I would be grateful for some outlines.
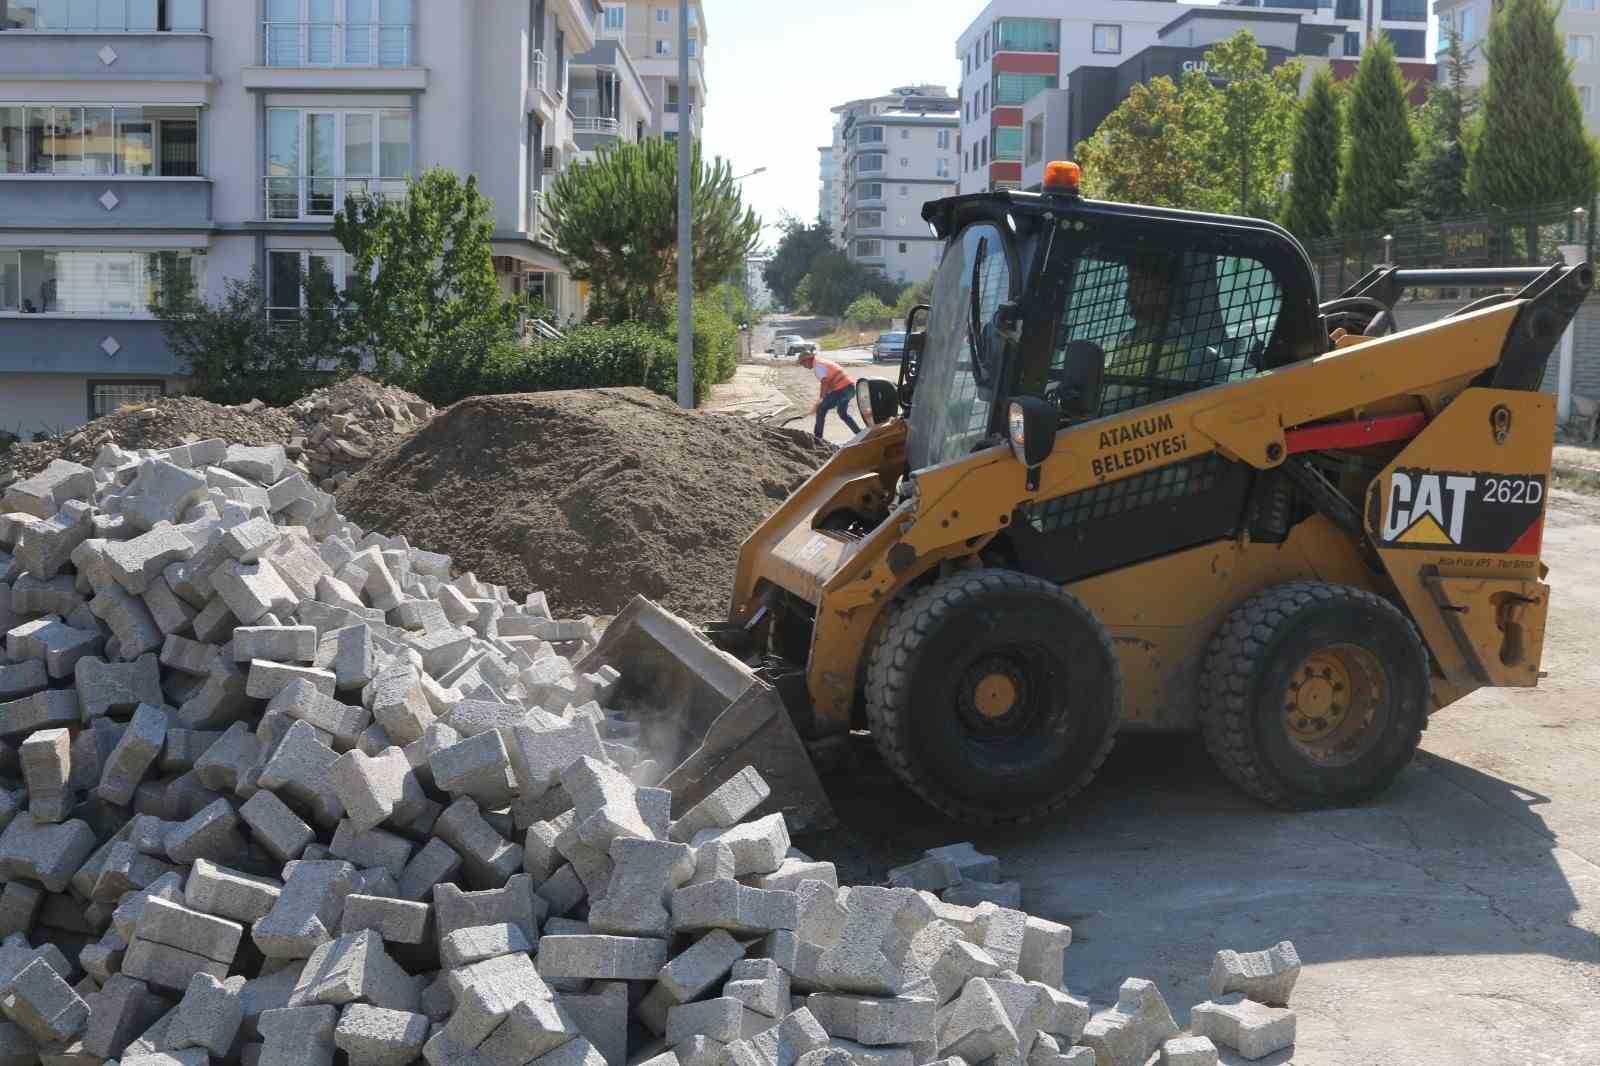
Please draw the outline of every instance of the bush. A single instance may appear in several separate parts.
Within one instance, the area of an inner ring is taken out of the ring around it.
[[[891,321],[893,314],[893,310],[874,294],[867,294],[858,298],[849,305],[844,316],[847,321],[856,325],[863,326]]]
[[[521,352],[521,357],[495,367],[482,383],[482,392],[505,393],[630,386],[651,388],[660,393],[663,373],[670,369],[675,388],[675,345],[659,333],[641,325],[627,323],[615,325],[582,324],[572,327],[561,340],[544,340]]]

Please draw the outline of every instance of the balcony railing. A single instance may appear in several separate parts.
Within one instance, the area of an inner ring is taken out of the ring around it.
[[[548,90],[548,84],[546,80],[547,70],[547,60],[542,50],[534,49],[531,54],[530,69],[530,79],[536,87]]]
[[[527,232],[532,236],[540,236],[546,232],[546,227],[544,211],[544,197],[541,189],[531,189],[528,195],[528,221]]]
[[[580,133],[611,135],[617,134],[620,127],[619,122],[616,118],[599,116],[574,115],[572,119],[574,131]]]
[[[294,176],[270,175],[263,178],[264,200],[264,217],[269,220],[316,221],[330,220],[350,197],[377,196],[393,199],[403,198],[406,190],[406,180],[397,178],[358,177]]]
[[[262,23],[263,63],[269,67],[399,67],[413,65],[413,27],[409,25],[274,21]]]

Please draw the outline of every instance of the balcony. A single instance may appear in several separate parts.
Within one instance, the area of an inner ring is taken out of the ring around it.
[[[146,83],[140,99],[147,99],[150,83],[212,83],[210,37],[202,33],[150,32],[82,32],[4,31],[0,33],[0,69],[12,80],[34,77],[56,81],[73,79],[96,81],[135,79]],[[177,102],[170,93],[150,102]],[[184,99],[197,97],[192,89]]]
[[[9,228],[95,228],[116,229],[145,226],[209,228],[212,220],[212,181],[204,177],[140,177],[118,176],[17,175],[0,178],[0,216]]]
[[[537,188],[530,190],[528,197],[527,235],[529,239],[552,245],[553,241],[546,212],[543,191]]]
[[[267,175],[263,179],[263,219],[274,221],[329,223],[350,197],[379,196],[394,199],[404,198],[407,183],[401,178]]]
[[[417,63],[414,27],[408,24],[309,22],[271,20],[260,23],[260,65],[243,69],[244,88],[261,91],[316,88],[414,91],[427,88],[427,71]]]
[[[620,127],[619,120],[615,118],[602,116],[572,115],[573,130],[580,134],[616,135]]]

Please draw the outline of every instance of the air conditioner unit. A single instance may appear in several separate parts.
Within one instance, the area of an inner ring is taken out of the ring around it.
[[[544,148],[543,153],[543,170],[546,172],[556,172],[559,168],[559,149],[554,146],[549,146]]]

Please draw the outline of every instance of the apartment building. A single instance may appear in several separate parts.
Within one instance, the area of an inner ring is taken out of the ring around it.
[[[842,197],[836,201],[835,234],[850,260],[873,267],[898,282],[917,283],[930,276],[937,264],[940,246],[920,216],[924,203],[956,193],[960,102],[942,86],[919,85],[899,88],[884,96],[853,101],[836,107],[835,137]]]
[[[704,52],[707,40],[703,7],[700,0],[692,0],[689,6],[689,37],[690,83],[686,92],[680,82],[679,45],[679,0],[604,0],[600,36],[620,41],[638,71],[651,105],[649,133],[674,139],[679,134],[682,113],[688,110],[692,135],[699,138],[702,127],[701,109],[706,96]]]
[[[437,164],[473,174],[494,202],[496,270],[506,291],[538,294],[565,314],[582,314],[580,290],[567,275],[540,222],[542,189],[580,149],[567,102],[573,56],[594,48],[601,10],[594,0],[0,0],[0,428],[25,434],[70,428],[125,403],[181,388],[184,371],[167,348],[149,305],[179,271],[215,300],[228,279],[260,274],[272,316],[300,315],[309,278],[341,282],[346,264],[331,231],[332,215],[352,193],[401,194],[406,176]]]
[[[817,147],[819,162],[819,188],[818,219],[832,230],[836,230],[837,224],[834,200],[838,174],[833,144]]]
[[[620,142],[636,143],[652,135],[656,104],[645,86],[643,77],[620,39],[600,39],[590,51],[574,57],[569,85],[569,109],[580,161],[591,159],[599,147]]]
[[[1400,60],[1423,61],[1429,59],[1428,36],[1430,16],[1428,0],[1219,0],[1223,6],[1246,7],[1301,12],[1304,24],[1330,27],[1340,35],[1334,56],[1353,60],[1358,58],[1366,41],[1379,30],[1389,37]]]
[[[1600,136],[1600,5],[1594,0],[1560,0],[1556,29],[1565,43],[1567,55],[1572,64],[1572,77],[1588,133]],[[1491,16],[1498,0],[1434,0],[1433,9],[1439,20],[1437,51],[1443,53],[1451,33],[1459,35],[1473,62],[1469,78],[1469,85],[1481,87],[1488,76],[1482,47],[1488,36]],[[1443,56],[1439,55],[1439,77],[1445,77]]]

